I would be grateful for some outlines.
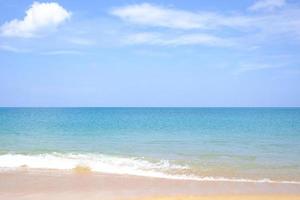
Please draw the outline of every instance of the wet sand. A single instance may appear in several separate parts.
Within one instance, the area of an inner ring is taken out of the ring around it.
[[[208,200],[212,199],[221,200],[234,200],[241,199],[250,200],[259,199],[263,200],[300,199],[300,185],[294,184],[262,183],[221,182],[174,180],[155,178],[150,178],[134,176],[93,173],[84,170],[79,172],[43,171],[36,170],[32,171],[24,170],[18,171],[9,171],[0,173],[0,200],[63,200],[71,199],[74,200],[84,199],[93,200],[113,200],[118,199],[133,200],[137,199],[154,200]]]

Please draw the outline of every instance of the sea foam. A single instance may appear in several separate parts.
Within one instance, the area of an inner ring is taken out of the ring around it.
[[[178,170],[185,170],[189,168],[188,166],[173,164],[166,160],[162,160],[158,162],[152,162],[138,158],[132,157],[121,157],[98,154],[77,154],[69,153],[65,154],[59,153],[49,153],[45,154],[30,155],[20,154],[8,154],[0,155],[0,168],[5,169],[13,170],[25,167],[30,169],[46,169],[69,170],[75,170],[83,166],[90,171],[95,172],[114,174],[122,174],[159,178],[183,180],[206,181],[215,181],[238,182],[268,183],[300,184],[298,181],[278,181],[267,179],[254,180],[250,179],[238,178],[212,177],[202,177],[190,174],[172,174],[168,172]]]
[[[28,155],[18,154],[10,154],[0,155],[0,168],[13,168],[15,169],[24,166],[35,169],[52,169],[71,170],[76,168],[79,166],[85,166],[89,167],[91,171],[97,172],[117,174],[126,174],[133,175],[150,176],[159,177],[164,175],[163,172],[168,170],[181,169],[186,169],[186,166],[171,164],[166,160],[162,160],[158,162],[152,162],[144,160],[137,158],[127,158],[121,157],[111,156],[100,154],[70,154],[53,153],[49,154]]]

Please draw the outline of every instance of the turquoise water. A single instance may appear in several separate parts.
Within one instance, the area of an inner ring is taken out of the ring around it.
[[[294,108],[0,108],[0,168],[17,168],[23,165],[34,168],[72,169],[78,165],[86,165],[97,172],[140,175],[171,178],[225,180],[291,181],[300,182],[300,108]]]

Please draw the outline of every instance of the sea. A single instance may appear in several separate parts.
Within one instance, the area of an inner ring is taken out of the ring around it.
[[[79,167],[84,167],[95,173],[101,173],[142,176],[146,177],[203,181],[267,182],[274,182],[292,184],[300,184],[300,108],[0,108],[0,171],[17,170],[24,168],[30,169],[71,171]]]

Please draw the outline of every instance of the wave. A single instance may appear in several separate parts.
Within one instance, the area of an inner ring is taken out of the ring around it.
[[[170,173],[176,171],[187,170],[190,168],[185,165],[172,164],[167,160],[161,160],[157,162],[145,160],[140,158],[130,157],[121,157],[98,154],[77,154],[69,153],[65,154],[59,153],[50,153],[46,154],[31,155],[17,154],[8,154],[0,155],[0,168],[5,169],[17,169],[25,166],[34,169],[53,169],[62,170],[87,169],[90,171],[95,172],[115,174],[122,174],[159,178],[183,180],[206,181],[244,182],[263,183],[277,183],[300,184],[298,181],[278,181],[267,179],[254,180],[250,179],[217,177],[202,177],[194,175],[177,173],[179,174]]]

